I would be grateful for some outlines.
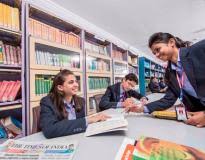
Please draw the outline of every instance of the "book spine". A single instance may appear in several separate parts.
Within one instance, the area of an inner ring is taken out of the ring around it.
[[[4,20],[3,16],[4,17],[3,13],[4,15],[3,10],[4,12],[3,7],[4,4],[2,3],[0,3],[0,26],[3,26],[4,22],[3,20]]]
[[[14,90],[13,86],[14,88],[15,82],[13,81],[9,81],[6,89],[2,97],[2,102],[4,102],[8,101],[9,96],[12,91],[13,88]]]
[[[1,86],[0,95],[0,102],[3,102],[2,98],[4,94],[9,82],[7,81],[3,81]]]
[[[14,101],[16,98],[20,90],[21,86],[21,81],[16,81],[15,85],[14,86],[12,91],[9,96],[8,101]]]

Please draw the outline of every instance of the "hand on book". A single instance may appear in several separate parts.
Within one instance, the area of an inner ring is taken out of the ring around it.
[[[133,106],[135,102],[133,98],[127,98],[123,103],[122,101],[122,106],[125,108],[129,108]]]
[[[105,114],[101,113],[91,116],[88,117],[88,124],[95,123],[95,122],[104,121],[108,119],[108,118],[112,118],[111,117]]]
[[[140,100],[140,101],[142,105],[143,106],[148,103],[148,101],[146,97],[142,97]]]
[[[205,127],[205,112],[204,111],[200,111],[198,112],[188,112],[188,119],[185,123],[196,126],[197,127]]]

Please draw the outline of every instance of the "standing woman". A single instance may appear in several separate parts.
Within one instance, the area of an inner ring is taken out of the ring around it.
[[[170,107],[175,103],[178,97],[182,101],[188,111],[193,113],[189,113],[189,117],[186,123],[200,127],[205,127],[205,40],[203,40],[191,46],[190,47],[190,42],[185,42],[178,38],[168,33],[159,32],[152,35],[149,40],[149,46],[155,56],[163,61],[168,61],[168,66],[166,70],[165,77],[168,87],[164,97],[157,101],[147,104],[143,107],[135,110],[137,112],[146,112],[150,113],[156,110],[164,110]]]
[[[42,131],[46,138],[51,138],[69,135],[78,133],[86,131],[87,124],[105,120],[109,117],[103,114],[99,114],[95,116],[89,117],[85,117],[85,103],[84,99],[76,95],[78,91],[78,84],[75,76],[72,71],[66,70],[62,70],[55,76],[52,87],[49,93],[46,97],[42,98],[40,104],[41,108],[40,115],[40,126]]]

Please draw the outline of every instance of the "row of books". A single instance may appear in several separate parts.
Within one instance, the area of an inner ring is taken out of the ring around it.
[[[15,138],[16,136],[21,134],[22,132],[22,123],[18,120],[13,117],[9,116],[10,117],[2,118],[0,120],[0,138]]]
[[[123,77],[115,77],[115,83],[122,82]]]
[[[112,53],[112,57],[118,60],[124,61],[122,60],[124,60],[123,57],[123,53],[121,51],[113,50]]]
[[[0,89],[1,87],[0,94],[0,102],[13,101],[17,98],[20,93],[21,85],[21,81],[17,80],[18,81],[0,81]]]
[[[35,80],[35,94],[40,96],[41,95],[48,94],[52,86],[53,81],[54,77],[55,76],[40,75],[36,75]]]
[[[136,57],[131,57],[129,54],[128,57],[128,63],[131,63],[133,65],[138,65],[138,58]]]
[[[128,72],[127,66],[124,64],[119,64],[115,63],[114,68],[114,73],[117,74],[127,74]]]
[[[14,46],[5,44],[1,41],[0,42],[0,64],[3,64],[16,65],[16,66],[21,65],[22,61],[21,63],[22,60],[21,59],[21,48],[19,47]]]
[[[110,62],[107,62],[101,59],[89,59],[88,64],[88,69],[92,70],[93,71],[110,71]]]
[[[90,90],[105,89],[109,86],[107,85],[110,85],[110,78],[104,77],[90,77],[88,78],[89,88]]]
[[[43,39],[58,43],[69,46],[75,48],[80,48],[80,36],[77,35],[72,32],[70,32],[68,33],[64,31],[48,25],[34,19],[30,18],[29,21],[29,33],[34,36],[39,37]]]
[[[115,158],[115,160],[189,160],[201,160],[205,159],[205,151],[191,147],[164,140],[156,138],[142,136],[137,140],[129,138],[124,138],[123,142]]]
[[[129,72],[130,73],[138,74],[138,68],[132,67],[133,66],[128,66]]]
[[[52,53],[38,50],[37,49],[35,53],[36,59],[36,64],[41,65],[45,65],[54,66],[63,67],[76,68],[80,68],[80,55],[72,54],[68,55],[70,54],[68,54]]]
[[[19,10],[18,8],[14,8],[5,4],[1,3],[0,4],[0,26],[5,27],[3,28],[7,28],[17,31],[21,30],[20,29],[20,19]]]
[[[106,46],[99,45],[90,43],[86,41],[85,44],[85,49],[91,52],[98,53],[99,54],[108,55],[107,49]]]

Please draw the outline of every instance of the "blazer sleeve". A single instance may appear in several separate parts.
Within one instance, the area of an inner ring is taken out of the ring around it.
[[[134,90],[131,90],[127,92],[130,94],[128,95],[135,98],[139,100],[143,97],[145,97],[139,93],[138,92]]]
[[[48,99],[44,98],[43,98],[40,103],[41,108],[40,115],[40,126],[45,137],[48,138],[52,138],[69,135],[78,133],[83,132],[86,130],[86,122],[85,117],[79,118],[75,120],[69,120],[65,118],[60,120],[58,115],[57,114],[54,110],[54,106],[52,106],[53,104]]]
[[[105,110],[111,108],[116,108],[117,106],[117,104],[118,102],[111,101],[112,91],[111,87],[108,87],[105,93],[102,97],[100,102],[99,105],[100,110]]]
[[[170,88],[168,88],[166,92],[164,97],[159,100],[152,102],[146,105],[146,106],[150,113],[152,113],[154,111],[158,111],[167,109],[174,105],[178,97],[174,94]]]

